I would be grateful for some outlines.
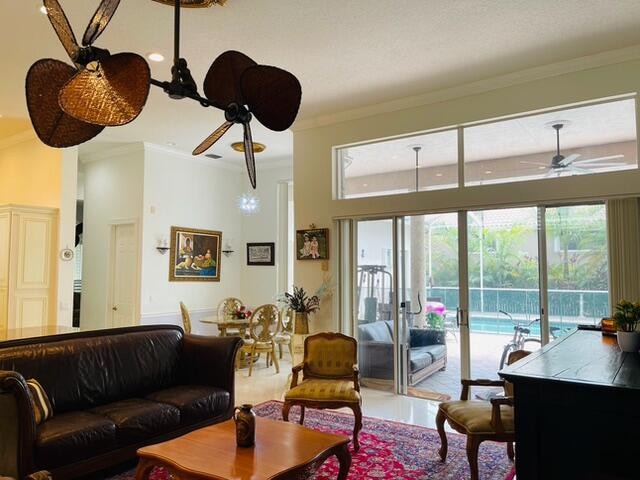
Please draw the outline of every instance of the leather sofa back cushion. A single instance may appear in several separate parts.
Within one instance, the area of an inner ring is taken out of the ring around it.
[[[165,329],[96,336],[61,340],[56,342],[28,344],[0,349],[0,370],[15,370],[26,378],[37,378],[47,393],[56,413],[85,409],[127,398],[144,395],[176,384],[178,380],[182,334],[179,330]]]

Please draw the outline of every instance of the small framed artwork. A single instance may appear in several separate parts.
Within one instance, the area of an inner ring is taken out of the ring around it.
[[[247,265],[254,266],[271,266],[275,265],[275,243],[271,242],[272,243],[247,243]]]
[[[197,281],[220,282],[220,260],[222,240],[222,232],[178,227],[171,227],[169,281]]]
[[[329,229],[324,229],[316,229],[298,230],[296,233],[296,258],[299,260],[329,260]]]

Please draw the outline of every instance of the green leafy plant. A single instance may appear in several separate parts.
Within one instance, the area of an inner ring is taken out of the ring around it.
[[[617,330],[625,332],[634,332],[640,322],[640,302],[633,303],[623,299],[616,305],[613,317]]]
[[[293,286],[293,293],[285,292],[282,300],[284,304],[294,311],[300,313],[313,313],[320,308],[320,299],[317,295],[309,296],[304,288]]]

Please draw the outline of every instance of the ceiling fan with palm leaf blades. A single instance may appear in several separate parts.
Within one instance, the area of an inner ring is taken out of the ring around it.
[[[626,163],[620,162],[609,162],[613,160],[624,158],[623,154],[605,156],[594,158],[578,160],[581,155],[576,153],[565,156],[561,154],[560,145],[560,131],[570,122],[566,121],[555,121],[548,125],[556,131],[556,153],[551,159],[551,163],[547,164],[539,162],[520,161],[520,164],[527,165],[535,165],[541,168],[545,167],[547,170],[545,177],[558,176],[565,172],[576,174],[585,174],[592,173],[591,168],[616,167],[628,165]],[[607,162],[605,163],[597,163],[599,162]]]
[[[26,94],[29,114],[36,133],[43,143],[52,147],[61,148],[77,145],[87,141],[99,134],[107,126],[119,126],[133,121],[141,112],[146,102],[151,84],[161,88],[173,99],[191,98],[204,107],[215,107],[224,111],[225,122],[194,150],[193,155],[204,153],[235,124],[242,124],[245,159],[251,186],[256,189],[255,158],[250,123],[254,117],[270,130],[281,131],[288,129],[295,121],[301,101],[301,85],[294,75],[277,67],[261,65],[240,52],[228,51],[221,54],[213,61],[203,84],[205,97],[200,96],[185,59],[180,57],[180,11],[183,6],[197,8],[224,4],[227,0],[153,0],[174,7],[174,57],[170,81],[161,81],[151,78],[149,67],[145,59],[134,53],[120,53],[113,55],[107,50],[93,46],[114,15],[121,0],[102,0],[87,27],[80,48],[63,10],[57,0],[43,0],[47,15],[59,39],[74,65],[70,65],[54,59],[42,59],[33,64],[27,75]]]

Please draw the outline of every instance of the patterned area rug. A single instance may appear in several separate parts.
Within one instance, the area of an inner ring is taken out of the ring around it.
[[[466,437],[453,433],[448,433],[449,447],[448,457],[445,463],[440,461],[437,451],[441,443],[436,430],[423,427],[372,418],[363,417],[363,429],[359,435],[361,446],[360,452],[353,454],[353,461],[350,471],[349,480],[379,479],[388,480],[410,480],[429,479],[466,480],[470,476],[465,452]],[[504,480],[512,478],[513,465],[507,457],[505,444],[482,442],[479,453],[480,476],[481,480]],[[306,409],[305,426],[319,430],[351,436],[353,425],[353,416],[347,413]],[[282,403],[277,401],[269,401],[254,407],[256,414],[263,417],[281,420]],[[336,458],[330,458],[313,478],[317,480],[335,479],[338,472],[338,464]],[[170,480],[168,474],[162,468],[152,471],[151,480]],[[110,480],[134,480],[134,471],[110,478]],[[290,414],[290,421],[298,421],[299,408],[293,407]]]

